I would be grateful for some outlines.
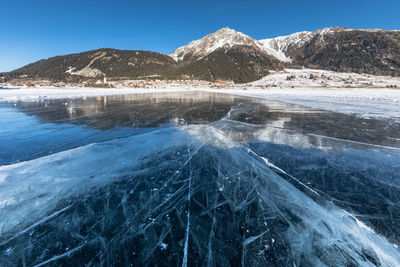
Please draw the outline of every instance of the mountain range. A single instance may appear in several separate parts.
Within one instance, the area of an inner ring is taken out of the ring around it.
[[[147,51],[120,50],[108,48],[61,56],[41,60],[10,72],[0,74],[3,80],[8,81],[23,79],[47,79],[52,81],[77,82],[88,80],[94,80],[105,77],[109,80],[148,79],[196,79],[213,81],[228,80],[238,83],[245,83],[260,79],[272,71],[282,70],[287,67],[294,68],[309,68],[380,75],[400,76],[400,31],[394,31],[375,29],[362,30],[337,27],[332,27],[314,31],[306,31],[270,39],[258,40],[229,28],[224,28],[179,48],[170,55]]]

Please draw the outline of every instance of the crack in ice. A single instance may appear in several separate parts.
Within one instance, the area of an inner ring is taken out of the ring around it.
[[[55,256],[51,258],[36,265],[33,266],[35,267],[39,267],[43,266],[60,259],[71,255],[85,246],[85,244],[77,247],[62,254],[58,255]]]
[[[73,204],[70,205],[60,210],[55,212],[52,214],[40,220],[28,227],[21,231],[5,241],[1,243],[0,244],[1,247],[14,239],[31,230],[41,224],[55,217],[63,212],[67,210],[73,206]]]

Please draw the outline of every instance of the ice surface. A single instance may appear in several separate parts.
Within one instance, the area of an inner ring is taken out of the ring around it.
[[[205,90],[211,92],[228,93],[233,95],[253,97],[278,101],[300,105],[316,109],[325,110],[349,114],[354,114],[366,118],[392,119],[400,122],[400,111],[399,107],[400,99],[400,90],[394,89],[388,89],[376,88],[370,89],[366,88],[364,89],[328,88],[309,88],[308,85],[294,85],[295,89],[289,88],[271,88],[261,89],[253,88],[253,86],[245,87],[245,90],[230,89],[218,90]],[[286,80],[287,75],[283,74]],[[266,79],[270,78],[267,75]]]
[[[62,111],[69,108],[58,103],[48,103],[49,113],[42,105],[6,107],[9,115],[18,110],[25,114],[20,123],[53,126],[51,132],[37,127],[43,135],[50,137],[58,127],[81,127],[76,135],[87,136],[85,131],[116,132],[89,144],[64,146],[62,151],[34,157],[19,163],[9,163],[0,167],[0,266],[25,265],[29,266],[60,265],[196,265],[223,266],[240,264],[246,266],[399,266],[400,252],[395,245],[400,236],[398,228],[400,192],[400,157],[395,125],[380,126],[378,122],[341,115],[304,109],[279,103],[254,101],[248,99],[222,96],[190,94],[168,100],[163,97],[137,108],[137,102],[108,99],[111,107],[93,108],[96,101],[88,100],[79,104],[81,112],[66,116]],[[129,110],[141,114],[116,121]],[[126,125],[137,125],[140,130],[127,133]],[[34,136],[28,137],[26,147],[37,140]],[[18,133],[20,128],[9,128],[8,134]],[[48,116],[56,110],[63,116]],[[354,132],[347,123],[357,128]],[[155,122],[147,126],[146,121]]]

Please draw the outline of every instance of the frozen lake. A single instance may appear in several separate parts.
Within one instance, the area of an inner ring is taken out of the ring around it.
[[[242,97],[232,95],[192,91],[188,92],[144,94],[0,103],[0,266],[91,265],[208,266],[316,266],[400,266],[400,123],[393,119],[362,118],[354,115],[317,110],[282,102]]]

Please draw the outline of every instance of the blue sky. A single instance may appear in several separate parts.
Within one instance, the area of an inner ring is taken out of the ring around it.
[[[194,39],[198,39],[225,26],[235,29],[258,39],[273,37],[305,30],[313,30],[330,26],[341,26],[355,28],[371,28],[400,29],[400,0],[394,0],[330,0],[313,0],[259,1],[253,0],[241,1],[233,0],[171,1],[85,0],[0,0],[0,71],[8,71],[43,58],[107,47],[120,49],[147,50],[168,53]]]

